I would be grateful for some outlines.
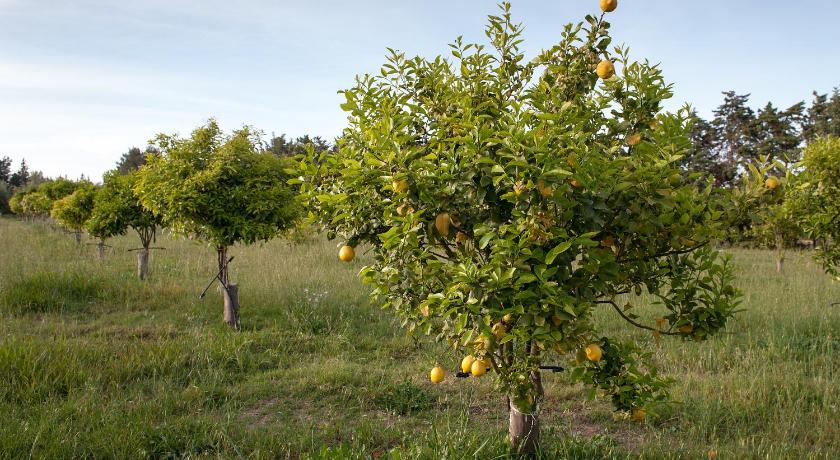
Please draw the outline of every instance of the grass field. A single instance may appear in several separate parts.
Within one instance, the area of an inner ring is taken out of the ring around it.
[[[152,254],[150,281],[135,280],[134,235],[117,238],[104,264],[95,260],[95,246],[76,247],[72,238],[43,225],[0,218],[0,458],[122,457],[375,458],[504,458],[507,415],[503,399],[494,393],[489,379],[448,379],[437,387],[428,381],[428,371],[437,359],[453,371],[461,357],[426,340],[406,336],[388,312],[371,305],[356,275],[366,257],[347,265],[337,262],[335,245],[320,238],[293,247],[283,241],[233,250],[232,279],[240,284],[243,332],[231,333],[222,325],[221,296],[214,288],[202,302],[196,298],[214,272],[215,257],[210,248],[191,242],[160,238],[157,245],[168,249]],[[776,275],[770,252],[740,250],[734,253],[744,310],[723,335],[701,345],[665,339],[658,347],[649,335],[626,329],[620,319],[605,308],[598,322],[611,334],[636,337],[654,352],[662,371],[678,379],[672,391],[677,404],[665,416],[642,423],[614,420],[608,403],[586,400],[583,387],[569,385],[564,374],[547,376],[547,400],[542,417],[544,458],[706,458],[711,449],[721,458],[840,458],[840,304],[840,283],[834,282],[805,254],[791,253],[785,275]],[[655,310],[644,307],[649,323]]]

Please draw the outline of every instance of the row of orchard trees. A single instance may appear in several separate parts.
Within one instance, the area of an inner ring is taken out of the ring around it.
[[[187,138],[160,134],[153,142],[153,149],[146,153],[144,164],[138,169],[116,169],[105,174],[102,185],[98,187],[88,181],[75,182],[62,178],[16,193],[10,203],[14,213],[31,217],[50,217],[74,233],[79,244],[84,230],[97,239],[100,257],[104,256],[105,239],[134,230],[141,241],[137,252],[139,277],[144,280],[148,274],[149,254],[158,229],[163,226],[175,234],[205,242],[214,248],[218,259],[218,277],[224,297],[224,320],[230,327],[239,328],[238,303],[238,286],[230,281],[228,249],[235,244],[248,244],[271,239],[294,226],[300,212],[285,171],[289,165],[289,160],[266,151],[257,133],[246,127],[226,135],[214,120],[197,129]]]
[[[672,93],[658,66],[630,60],[626,47],[612,47],[606,15],[617,7],[616,0],[601,0],[602,14],[564,27],[560,42],[527,61],[521,49],[522,26],[512,21],[508,2],[501,5],[502,14],[490,17],[486,33],[491,46],[455,42],[450,49],[454,60],[410,58],[394,51],[379,74],[359,77],[355,86],[343,92],[349,122],[334,150],[309,148],[292,165],[261,148],[256,134],[245,128],[226,136],[212,120],[186,138],[159,135],[147,164],[127,177],[111,172],[94,198],[88,230],[101,237],[122,233],[128,227],[155,229],[158,223],[178,234],[208,242],[215,249],[226,300],[225,321],[234,328],[239,325],[227,269],[229,246],[270,239],[291,226],[303,208],[329,237],[342,239],[341,260],[352,261],[358,244],[369,246],[372,260],[359,274],[372,289],[373,302],[397,313],[410,332],[430,335],[463,355],[463,370],[477,377],[492,373],[509,409],[511,442],[518,452],[534,452],[539,436],[539,416],[545,393],[541,371],[561,359],[568,363],[572,378],[609,397],[619,412],[640,420],[668,399],[667,383],[637,343],[606,336],[593,319],[602,314],[616,314],[630,325],[653,334],[701,342],[722,330],[739,306],[732,265],[714,246],[744,214],[752,215],[788,188],[812,230],[839,240],[840,146],[835,138],[811,144],[795,187],[773,167],[753,168],[754,180],[730,191],[686,174],[680,163],[690,148],[691,112],[666,113],[661,105]],[[637,316],[632,295],[647,292],[662,310],[656,318]],[[831,271],[840,261],[838,251],[826,249],[821,256]],[[446,371],[435,365],[431,381],[442,382]],[[81,196],[67,202],[86,203]]]

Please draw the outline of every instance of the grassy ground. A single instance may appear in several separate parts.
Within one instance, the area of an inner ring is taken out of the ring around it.
[[[503,399],[494,393],[489,379],[448,379],[437,387],[428,382],[428,371],[437,359],[454,371],[460,357],[428,342],[407,337],[388,314],[371,305],[355,275],[366,257],[348,265],[337,263],[335,245],[319,239],[293,247],[282,241],[233,250],[232,278],[241,284],[243,333],[230,333],[222,325],[221,296],[214,288],[203,302],[196,297],[214,272],[215,257],[209,247],[162,237],[151,261],[152,279],[142,283],[134,278],[134,235],[115,239],[106,263],[95,261],[93,245],[77,248],[71,238],[43,225],[0,219],[0,428],[0,458],[101,457],[406,458],[504,458],[506,415]],[[563,374],[547,377],[548,399],[542,420],[545,458],[706,458],[711,449],[721,458],[836,458],[840,451],[840,310],[840,283],[833,282],[804,254],[791,254],[785,275],[776,274],[770,253],[738,250],[735,255],[745,310],[723,336],[702,344],[665,340],[657,347],[650,335],[628,330],[607,309],[599,319],[606,333],[636,337],[654,350],[662,371],[679,379],[672,392],[679,403],[666,417],[641,423],[612,420],[610,406],[601,401],[586,401],[582,387],[570,386]]]

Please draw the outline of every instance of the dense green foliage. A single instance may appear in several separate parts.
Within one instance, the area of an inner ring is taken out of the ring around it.
[[[94,199],[96,195],[96,187],[91,183],[87,182],[78,184],[72,193],[54,201],[50,214],[52,218],[61,225],[70,230],[77,232],[81,232],[91,215],[94,205]]]
[[[212,119],[205,125],[195,130],[189,138],[182,139],[176,136],[159,135],[154,144],[161,153],[148,156],[146,165],[140,169],[134,190],[142,205],[161,218],[166,226],[178,234],[206,241],[217,247],[224,247],[239,243],[247,244],[271,239],[294,224],[298,211],[293,193],[286,183],[285,160],[259,151],[259,137],[247,127],[226,135]]]
[[[9,207],[13,213],[29,217],[46,217],[50,215],[53,203],[44,193],[37,191],[24,191],[13,195],[9,202]]]
[[[146,248],[154,235],[158,222],[154,215],[141,205],[133,189],[137,179],[137,172],[133,171],[122,175],[119,171],[115,170],[105,173],[103,184],[96,195],[92,213],[86,227],[90,234],[99,238],[108,238],[125,233],[128,228],[133,228],[140,236],[143,244]]]
[[[744,193],[748,198],[744,209],[750,225],[746,234],[754,240],[757,246],[776,250],[777,270],[782,271],[786,248],[803,233],[798,223],[798,213],[794,202],[788,198],[799,179],[794,173],[794,169],[787,166],[780,160],[770,161],[769,157],[762,157],[756,162],[748,165],[749,174],[744,181]]]
[[[631,61],[622,47],[610,52],[609,23],[590,16],[585,23],[565,26],[561,42],[528,61],[520,50],[522,27],[511,21],[508,3],[500,17],[491,16],[486,32],[491,48],[456,41],[451,47],[454,63],[440,57],[429,60],[391,52],[379,75],[358,77],[356,86],[343,92],[349,123],[334,154],[312,154],[300,163],[300,181],[315,218],[331,235],[352,245],[369,244],[375,259],[360,272],[363,280],[372,286],[376,303],[395,311],[410,331],[428,333],[462,351],[490,361],[500,388],[523,411],[535,411],[541,400],[540,367],[595,342],[605,350],[603,361],[579,363],[573,374],[610,395],[618,410],[627,411],[665,399],[664,382],[636,347],[608,338],[591,321],[603,309],[612,309],[629,322],[658,334],[703,340],[722,329],[737,306],[731,265],[709,245],[728,224],[722,217],[718,195],[710,188],[685,184],[678,163],[688,146],[688,114],[662,113],[661,102],[672,95],[657,66]],[[640,324],[623,294],[648,291],[663,309],[658,324]],[[623,74],[600,83],[594,71],[603,54],[621,63]]]
[[[801,216],[801,225],[815,236],[827,240],[819,249],[818,258],[830,273],[840,276],[840,137],[826,137],[814,141],[806,148],[803,159],[804,170],[799,187],[791,193],[792,206]]]

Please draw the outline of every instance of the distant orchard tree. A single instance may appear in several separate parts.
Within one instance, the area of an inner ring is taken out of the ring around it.
[[[827,240],[817,253],[817,258],[831,275],[840,275],[840,137],[830,136],[817,139],[810,143],[804,151],[802,163],[804,167],[800,185],[790,192],[790,199],[794,201],[793,205],[800,217],[800,222],[804,229],[813,235]]]
[[[754,239],[757,244],[775,250],[777,272],[782,273],[784,265],[786,250],[792,240],[802,234],[797,222],[797,212],[789,198],[790,192],[796,183],[796,177],[786,163],[779,159],[771,161],[770,157],[762,156],[759,161],[748,165],[749,176],[745,178],[744,185],[750,202],[746,213],[751,222],[746,234]]]
[[[38,191],[42,192],[48,198],[53,201],[61,199],[72,194],[81,186],[90,185],[89,181],[75,181],[62,177],[61,177],[45,182],[38,186]]]
[[[94,203],[94,199],[96,192],[96,188],[91,182],[83,182],[78,185],[73,193],[55,201],[52,206],[51,215],[60,225],[66,228],[74,233],[77,244],[81,244],[81,233],[91,215]]]
[[[25,190],[15,193],[9,201],[10,210],[14,213],[29,219],[38,218],[44,218],[49,216],[53,203],[44,193],[36,189],[34,190]]]
[[[216,248],[220,281],[225,299],[224,320],[231,328],[239,328],[238,303],[238,285],[230,283],[228,268],[228,249],[238,243],[250,244],[271,239],[284,230],[293,226],[299,213],[294,194],[286,183],[288,178],[284,170],[288,165],[286,160],[260,150],[261,142],[259,135],[247,127],[225,134],[214,120],[210,120],[207,124],[195,130],[189,138],[159,134],[155,142],[161,153],[147,157],[148,163],[141,168],[134,188],[142,205],[161,218],[164,224],[177,234],[208,242]]]
[[[95,196],[94,205],[91,216],[86,225],[89,234],[101,240],[123,234],[131,227],[138,235],[142,246],[138,251],[138,276],[141,280],[147,278],[150,246],[154,240],[159,221],[152,212],[143,207],[133,189],[137,181],[138,172],[134,171],[122,174],[116,169],[105,174],[103,184]]]

